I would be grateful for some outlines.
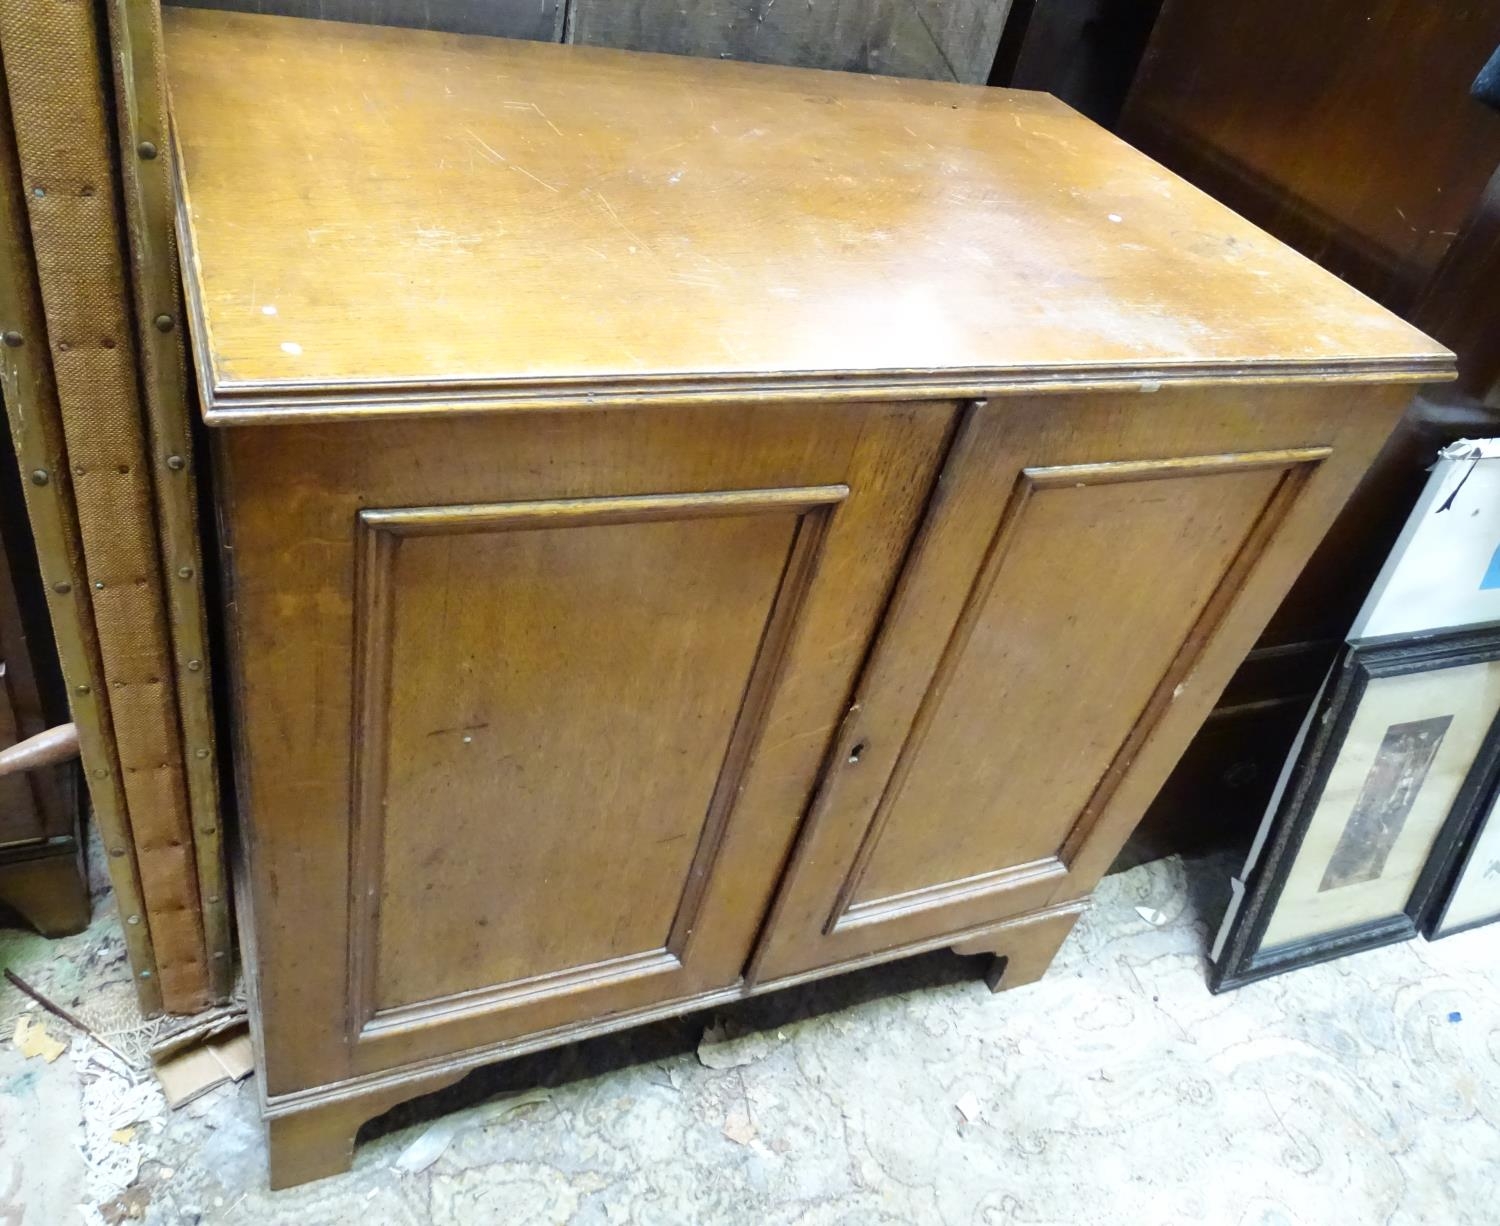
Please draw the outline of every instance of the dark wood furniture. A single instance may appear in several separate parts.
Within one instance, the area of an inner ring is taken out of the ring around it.
[[[1162,5],[1162,0],[1015,0],[1011,7],[989,79],[991,85],[1049,92],[1096,121],[1111,129],[1117,121]]]
[[[8,910],[48,937],[80,932],[90,921],[90,898],[84,867],[76,768],[71,762],[0,775],[0,916]],[[13,457],[0,456],[0,750],[38,735],[67,717],[55,653],[52,645],[32,543],[27,532]]]
[[[991,951],[1001,988],[1040,976],[1125,838],[1420,382],[1451,372],[1447,351],[1045,95],[175,9],[166,26],[181,185],[179,227],[205,418],[214,447],[233,660],[245,937],[276,1185],[344,1170],[359,1122],[487,1061],[925,949]]]
[[[1500,5],[1493,1],[1437,6],[1420,0],[1385,0],[1373,5],[1351,5],[1329,0],[1285,7],[1230,0],[1213,5],[1168,0],[1160,15],[1121,122],[1120,133],[1395,310],[1406,311],[1417,302],[1500,164],[1500,116],[1469,95],[1470,85],[1500,40]]]
[[[1291,7],[1227,0],[1212,5],[1166,0],[1118,126],[1124,138],[1452,347],[1458,354],[1460,381],[1417,398],[1142,822],[1130,860],[1200,846],[1248,844],[1303,717],[1417,495],[1437,449],[1460,436],[1488,436],[1500,428],[1500,229],[1500,115],[1470,95],[1471,82],[1500,40],[1500,0],[1439,6],[1410,0],[1351,6],[1326,0]]]

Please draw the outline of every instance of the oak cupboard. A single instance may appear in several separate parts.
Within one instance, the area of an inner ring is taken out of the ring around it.
[[[495,1059],[927,948],[993,953],[998,988],[1040,976],[1101,875],[1420,381],[1451,375],[1451,354],[1053,100],[1023,93],[186,10],[167,13],[183,263],[218,505],[232,661],[241,855],[238,901],[277,1186],[344,1170],[363,1120]]]

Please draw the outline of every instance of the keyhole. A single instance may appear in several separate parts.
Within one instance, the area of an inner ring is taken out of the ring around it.
[[[861,760],[866,748],[866,744],[863,740],[855,744],[851,749],[848,756],[848,762],[851,764],[856,764]]]

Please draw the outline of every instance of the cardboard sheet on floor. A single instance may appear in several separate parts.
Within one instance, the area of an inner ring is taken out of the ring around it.
[[[231,1035],[215,1037],[199,1045],[173,1055],[156,1065],[156,1074],[169,1105],[175,1109],[227,1081],[238,1082],[251,1073],[254,1067],[254,1055],[248,1031],[241,1030]]]

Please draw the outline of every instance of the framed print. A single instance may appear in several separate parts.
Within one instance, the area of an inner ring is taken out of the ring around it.
[[[1500,816],[1500,762],[1492,762],[1482,788],[1475,791],[1475,801],[1456,846],[1451,869],[1443,876],[1446,884],[1433,901],[1423,924],[1423,933],[1430,941],[1500,920]]]
[[[1326,688],[1271,816],[1261,854],[1247,876],[1243,901],[1221,941],[1210,986],[1217,992],[1290,969],[1415,936],[1451,863],[1454,849],[1500,750],[1500,628],[1362,643],[1349,649],[1337,674]]]
[[[1424,488],[1348,636],[1354,642],[1500,623],[1500,439],[1465,439],[1443,448]]]

